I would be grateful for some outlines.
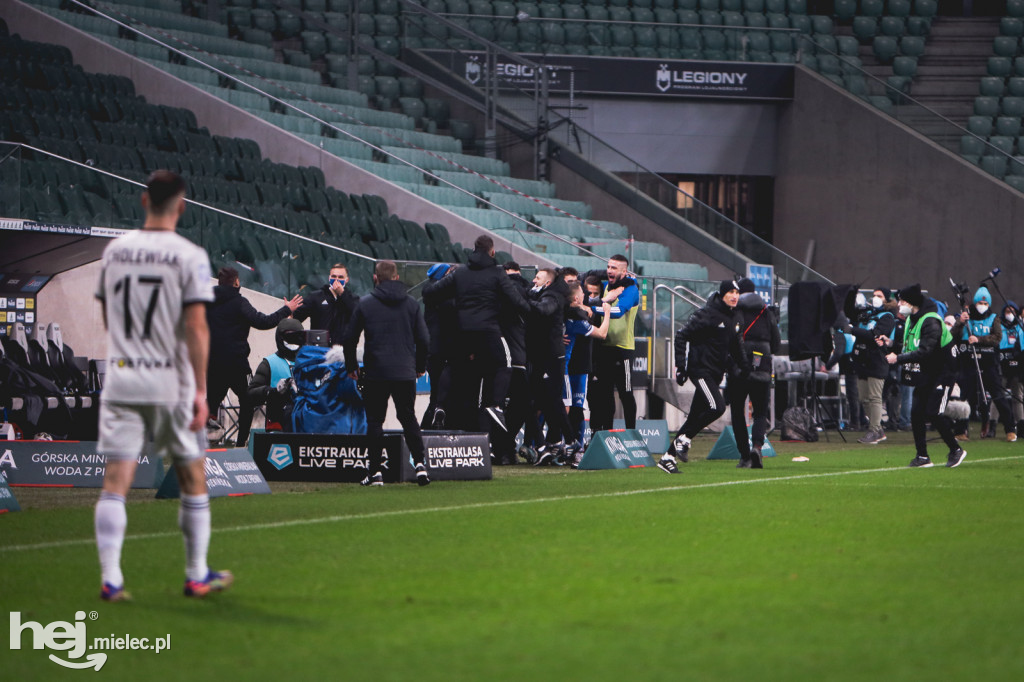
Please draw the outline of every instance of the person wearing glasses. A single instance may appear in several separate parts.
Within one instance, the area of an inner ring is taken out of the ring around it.
[[[344,264],[336,263],[331,267],[327,284],[320,289],[303,298],[302,304],[293,312],[293,317],[300,322],[309,319],[310,328],[328,331],[330,345],[342,345],[346,328],[358,304],[358,298],[348,289],[349,280],[347,268]]]

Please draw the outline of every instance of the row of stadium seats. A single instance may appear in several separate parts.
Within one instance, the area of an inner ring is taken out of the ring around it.
[[[409,130],[420,137],[413,142],[419,149],[380,144],[387,152],[406,159],[427,170],[461,169],[467,178],[476,173],[506,177],[510,175],[507,164],[490,159],[457,153],[458,140]],[[252,112],[340,156],[368,165],[385,160],[384,155],[374,155],[368,148],[350,140],[323,136],[322,125],[299,116],[270,111],[259,105]],[[286,89],[293,85],[323,87],[314,80],[320,76],[313,70],[247,56],[244,49],[231,49],[225,58],[250,71],[276,79],[287,79]],[[546,206],[515,194],[496,193],[488,200],[533,219],[538,214],[557,214],[561,210],[585,218],[590,216],[590,207],[578,202],[568,202],[563,206],[549,196]],[[450,202],[462,203],[462,208],[475,208],[475,200],[449,187],[424,186],[413,191],[444,205]],[[223,31],[199,31],[196,23],[191,23],[185,38],[205,50],[226,49]],[[329,105],[335,117],[386,116],[390,113],[367,108],[343,110],[344,105]],[[189,79],[195,78],[196,67],[168,64],[159,65]],[[234,193],[222,186],[219,191],[207,184],[204,188],[215,202],[230,199]],[[292,99],[287,103],[313,111],[325,120],[323,107],[301,100]],[[288,205],[301,211],[314,203],[300,195],[289,198]],[[387,121],[393,130],[398,125],[399,144],[409,141],[402,138],[402,133],[413,126],[396,119]],[[200,81],[209,91],[222,90],[222,82],[201,77]],[[236,101],[242,102],[246,93],[234,89]],[[153,21],[163,18],[159,13],[146,15]],[[133,7],[125,11],[125,15],[138,16]],[[444,160],[430,151],[445,151]],[[395,158],[389,157],[387,165],[394,165]],[[411,178],[415,184],[422,178]],[[292,221],[301,225],[305,221]]]

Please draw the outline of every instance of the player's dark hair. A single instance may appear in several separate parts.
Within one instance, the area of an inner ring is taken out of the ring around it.
[[[381,260],[376,263],[375,269],[375,273],[378,283],[398,279],[398,271],[396,263],[390,260]]]
[[[235,282],[239,277],[238,271],[233,268],[224,266],[218,271],[218,284],[222,286],[234,286]]]
[[[616,254],[611,256],[609,260],[617,261],[628,264],[628,260],[625,255],[620,254]]]
[[[494,241],[489,235],[479,235],[474,242],[474,250],[480,252],[489,253],[494,247]]]
[[[178,174],[168,170],[156,170],[147,178],[146,190],[149,200],[149,209],[152,214],[163,214],[172,208],[172,203],[177,197],[185,194],[187,186],[184,179]]]

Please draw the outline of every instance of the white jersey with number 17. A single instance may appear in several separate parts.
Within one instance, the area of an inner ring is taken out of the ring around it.
[[[116,239],[104,249],[99,285],[96,295],[103,303],[107,321],[108,361],[102,396],[102,401],[135,404],[191,402],[195,393],[195,382],[185,339],[184,307],[191,303],[213,301],[213,294],[209,260],[204,250],[173,231],[136,230]]]

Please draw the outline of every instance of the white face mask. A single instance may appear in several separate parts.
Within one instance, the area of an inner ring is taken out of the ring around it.
[[[884,303],[884,298],[876,296],[872,298],[872,307],[876,309],[881,308]]]
[[[1010,313],[1008,313],[1004,315],[1004,320],[1005,320],[1007,324],[1011,324],[1011,325],[1015,322],[1016,318],[1014,314]]]
[[[911,306],[907,304],[903,304],[899,306],[898,312],[904,316],[908,316],[911,314],[912,310]]]
[[[983,315],[989,310],[989,305],[984,303],[978,303],[975,307],[979,314]]]
[[[284,341],[283,345],[286,350],[292,351],[296,351],[300,348],[300,344],[292,344],[285,342]]]

